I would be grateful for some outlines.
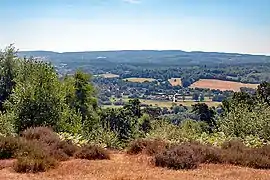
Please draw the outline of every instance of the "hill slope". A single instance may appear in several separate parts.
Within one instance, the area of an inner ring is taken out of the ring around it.
[[[203,52],[193,51],[195,52],[188,52],[177,50],[166,50],[162,51],[146,50],[126,50],[122,51],[100,51],[78,52],[67,52],[61,53],[49,51],[23,51],[19,52],[19,56],[35,56],[42,57],[57,63],[61,62],[64,63],[80,63],[97,64],[95,63],[104,64],[119,64],[123,63],[128,64],[137,64],[141,65],[146,64],[156,64],[169,66],[178,65],[197,65],[204,64],[202,65],[225,64],[235,64],[258,63],[270,63],[270,56],[258,55],[252,55],[232,53]]]

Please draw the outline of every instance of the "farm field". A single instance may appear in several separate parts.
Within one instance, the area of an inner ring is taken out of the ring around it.
[[[168,80],[172,86],[182,86],[182,83],[181,78],[170,78],[172,79],[168,79]]]
[[[107,73],[106,74],[102,74],[98,75],[101,76],[105,78],[117,78],[120,76],[116,74]]]
[[[195,104],[200,103],[198,102],[191,100],[179,101],[174,103],[171,101],[155,100],[139,99],[141,103],[154,106],[162,107],[166,107],[168,108],[172,107],[173,104],[188,106],[189,107]],[[208,98],[210,97],[205,97],[205,101],[201,102],[201,103],[205,103],[209,106],[215,106],[215,107],[221,104],[220,102],[215,102],[210,99]],[[118,108],[123,106],[108,105],[104,105],[101,107],[106,108]],[[129,99],[125,96],[121,99],[125,102],[128,102]],[[111,98],[111,102],[113,102],[120,99],[115,99]],[[188,96],[187,96],[186,98],[192,98]]]
[[[129,78],[123,79],[130,82],[135,82],[142,83],[147,81],[148,82],[152,82],[156,80],[152,78],[139,78],[133,77],[135,78]]]
[[[191,106],[200,102],[190,101],[181,101],[173,103],[172,101],[164,101],[154,100],[150,100],[140,99],[141,103],[149,105],[161,107],[165,107],[169,108],[174,104],[180,105],[182,104],[184,106]],[[215,106],[215,107],[221,104],[220,102],[207,101],[204,101],[200,103],[204,103],[208,105],[209,106]]]
[[[152,166],[150,158],[144,155],[136,155],[132,156],[128,155],[123,152],[111,152],[111,159],[109,160],[92,161],[75,159],[60,163],[58,167],[47,172],[32,174],[20,174],[13,171],[11,167],[13,162],[6,163],[6,167],[0,168],[0,180],[13,180],[17,179],[24,180],[177,180],[181,179],[194,180],[210,180],[214,179],[221,180],[269,180],[270,175],[270,171],[264,170],[257,170],[249,168],[232,166],[228,165],[202,164],[198,169],[192,170],[171,170]]]
[[[189,86],[191,88],[199,88],[218,89],[222,91],[230,90],[232,91],[239,92],[241,87],[254,88],[254,89],[257,88],[258,84],[247,84],[238,82],[228,81],[219,80],[211,79],[200,79],[200,80],[196,82]]]

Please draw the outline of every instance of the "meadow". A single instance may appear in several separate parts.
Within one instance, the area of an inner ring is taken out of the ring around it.
[[[119,76],[120,75],[109,73],[104,73],[106,74],[102,74],[98,75],[101,76],[105,78],[118,78]]]

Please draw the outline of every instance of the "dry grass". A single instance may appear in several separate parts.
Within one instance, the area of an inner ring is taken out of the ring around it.
[[[144,155],[129,156],[123,153],[114,153],[111,158],[111,160],[96,161],[80,160],[73,160],[62,162],[57,168],[44,173],[32,174],[20,174],[16,173],[10,168],[5,168],[0,171],[0,180],[11,180],[15,179],[26,180],[165,180],[177,180],[181,179],[196,180],[211,180],[215,179],[222,180],[269,180],[270,176],[270,171],[264,170],[256,170],[248,168],[245,168],[228,165],[215,165],[211,164],[207,165],[200,165],[198,169],[189,171],[181,170],[177,171],[156,167],[150,164],[150,160],[148,156]]]
[[[170,78],[172,79],[168,79],[168,80],[172,86],[182,86],[182,83],[181,78]]]
[[[237,82],[227,81],[211,79],[200,79],[200,80],[196,82],[189,86],[191,88],[201,88],[218,89],[222,91],[230,90],[232,91],[239,92],[241,87],[246,87],[255,89],[256,87],[257,89],[258,84],[248,84]]]
[[[118,78],[119,76],[120,75],[109,73],[105,73],[107,74],[101,74],[99,75],[105,78]]]
[[[150,100],[140,99],[141,103],[149,105],[161,107],[165,107],[169,108],[173,106],[173,104],[181,105],[179,104],[181,104],[185,106],[191,106],[198,103],[199,102],[191,101],[185,101],[183,102],[181,101],[174,103],[171,101],[164,101],[154,100]],[[220,102],[208,101],[203,101],[203,103],[207,104],[209,106],[215,106],[215,107],[221,104]]]
[[[152,78],[125,78],[127,79],[123,79],[130,82],[136,82],[140,83],[147,82],[152,82],[156,80]]]

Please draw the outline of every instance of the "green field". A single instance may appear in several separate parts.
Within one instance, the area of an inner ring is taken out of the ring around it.
[[[145,82],[152,82],[156,80],[152,78],[137,78],[133,77],[135,78],[128,78],[124,79],[125,81],[134,82],[142,83]]]
[[[149,105],[161,107],[165,107],[169,108],[175,104],[180,105],[182,104],[184,106],[191,106],[198,103],[200,102],[190,101],[185,101],[175,102],[175,103],[171,101],[164,101],[154,100],[150,100],[140,99],[141,103]],[[207,101],[204,101],[200,103],[205,103],[209,106],[215,106],[215,107],[221,104],[220,102]]]
[[[104,74],[100,74],[96,76],[100,76],[104,78],[118,78],[119,76],[120,75],[110,73],[106,73]]]
[[[181,105],[190,107],[191,106],[195,104],[200,103],[195,101],[191,100],[188,100],[176,102],[174,103],[175,102],[164,100],[166,101],[159,100],[155,100],[139,99],[141,103],[149,105],[161,107],[165,107],[169,108],[173,106],[173,104]],[[214,106],[216,107],[221,104],[220,102],[216,102],[212,101],[207,97],[205,97],[205,101],[201,102],[201,103],[205,103],[209,106]],[[121,107],[123,106],[107,105],[102,106],[105,108],[114,108]],[[124,102],[128,102],[129,98],[128,99],[125,95],[122,99]],[[112,103],[113,102],[121,99],[113,98],[113,97],[110,99]]]

